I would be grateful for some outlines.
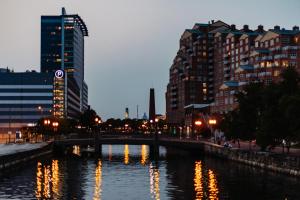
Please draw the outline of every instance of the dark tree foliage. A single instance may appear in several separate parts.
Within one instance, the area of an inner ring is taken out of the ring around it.
[[[300,76],[294,68],[289,67],[281,73],[282,80],[278,83],[271,83],[270,85],[266,86],[260,83],[251,83],[244,88],[244,91],[237,94],[237,99],[239,104],[239,108],[225,115],[221,128],[225,133],[226,137],[230,139],[234,139],[251,140],[256,139],[257,144],[264,150],[268,147],[272,147],[281,144],[283,140],[287,141],[288,143],[293,142],[300,142],[300,89],[299,85],[300,81]]]

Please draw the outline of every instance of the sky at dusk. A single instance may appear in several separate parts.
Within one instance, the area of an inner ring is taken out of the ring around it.
[[[139,114],[141,118],[144,112],[148,112],[149,88],[154,87],[156,98],[156,112],[165,114],[165,93],[169,75],[169,69],[178,49],[180,36],[186,28],[191,28],[195,22],[206,23],[210,20],[221,20],[229,24],[236,24],[239,29],[244,24],[248,24],[252,29],[261,23],[267,29],[277,25],[290,29],[295,25],[300,25],[300,0],[253,0],[249,1],[233,0],[112,0],[25,0],[0,0],[0,21],[1,25],[0,40],[0,67],[10,67],[17,71],[24,71],[28,69],[39,70],[40,62],[40,15],[61,15],[61,7],[65,7],[68,14],[79,14],[85,22],[89,31],[89,37],[85,37],[85,79],[89,87],[89,104],[105,119],[112,117],[124,117],[125,107],[129,107],[130,117],[136,117],[136,105],[139,105]]]

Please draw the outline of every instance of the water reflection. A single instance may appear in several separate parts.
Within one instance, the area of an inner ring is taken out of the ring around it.
[[[109,145],[108,148],[108,153],[109,161],[112,161],[112,145]]]
[[[54,194],[58,195],[59,193],[60,188],[59,185],[59,171],[58,160],[52,160],[52,189]]]
[[[96,200],[100,200],[101,199],[102,189],[102,162],[100,159],[97,164],[97,166],[95,170],[95,183],[94,194],[94,198],[92,199]]]
[[[203,183],[202,176],[203,176],[202,173],[202,165],[201,161],[196,161],[195,163],[195,167],[194,184],[194,189],[196,194],[196,198],[194,199],[199,200],[201,200],[203,197],[203,185],[202,181]]]
[[[51,165],[45,165],[43,166],[41,162],[37,162],[36,179],[36,187],[35,194],[36,198],[43,198],[41,199],[47,198],[51,198],[53,194],[59,195],[59,189],[60,191],[59,184],[59,175],[58,160],[53,160]]]
[[[218,197],[219,190],[218,189],[216,176],[214,172],[212,170],[208,170],[209,186],[208,184],[209,190],[209,199],[212,200],[216,200],[220,199]]]
[[[146,165],[148,157],[147,145],[146,147],[146,145],[142,145],[141,148],[141,158],[140,162],[142,165]]]
[[[42,169],[42,165],[39,161],[37,164],[36,182],[36,188],[35,195],[36,193],[36,198],[40,198],[42,195],[42,174],[43,176]]]
[[[160,198],[160,184],[159,186],[160,180],[160,173],[158,167],[154,167],[151,162],[149,167],[150,179],[150,188],[151,198],[157,200],[161,199]]]
[[[127,145],[124,145],[124,164],[127,164],[125,165],[129,164],[129,145],[125,144]]]
[[[76,155],[80,156],[80,146],[79,145],[75,145],[74,144],[72,153]]]
[[[137,146],[119,145],[113,146],[113,152],[111,144],[103,147],[103,160],[99,158],[95,160],[95,156],[66,156],[47,158],[34,164],[29,164],[21,170],[14,172],[7,173],[0,177],[0,199],[97,199],[185,199],[210,200],[227,199],[260,200],[270,199],[274,200],[293,199],[300,199],[298,189],[300,185],[299,179],[284,176],[265,172],[226,161],[207,157],[193,157],[189,155],[178,156],[176,149],[166,150],[166,156],[162,157],[155,162],[149,158],[149,146]],[[110,154],[114,158],[113,162],[109,162],[106,157]],[[124,163],[131,164],[125,166]]]

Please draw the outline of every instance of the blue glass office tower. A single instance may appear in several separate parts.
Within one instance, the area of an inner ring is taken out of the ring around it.
[[[87,109],[88,105],[88,88],[84,80],[84,37],[89,35],[86,25],[79,15],[68,15],[63,7],[62,10],[62,14],[58,16],[41,16],[41,73],[54,72],[57,70],[63,70],[65,73],[64,78],[64,82],[59,81],[54,83],[54,85],[64,84],[64,100],[59,102],[64,102],[64,116],[74,118],[81,112]],[[54,107],[61,105],[56,105],[54,100]]]

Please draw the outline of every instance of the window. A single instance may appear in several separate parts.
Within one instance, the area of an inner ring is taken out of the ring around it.
[[[270,46],[274,46],[274,39],[271,39],[270,42]]]
[[[259,47],[259,42],[257,40],[255,43],[255,47]]]

